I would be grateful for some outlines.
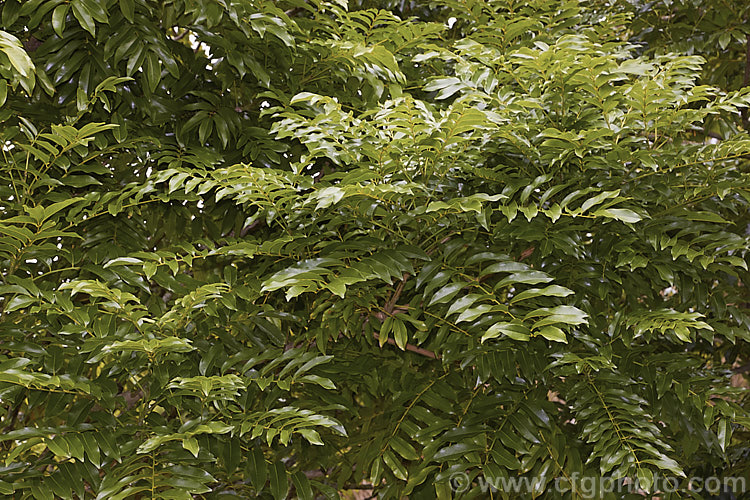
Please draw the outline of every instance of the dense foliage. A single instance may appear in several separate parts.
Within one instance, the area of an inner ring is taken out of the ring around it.
[[[679,491],[658,498],[702,497],[683,482],[692,476],[746,476],[750,470],[748,405],[742,376],[750,359],[747,272],[750,137],[742,130],[750,97],[745,59],[748,7],[742,2],[649,2],[469,0],[401,1],[191,0],[7,0],[0,5],[0,162],[0,494],[14,498],[333,498],[358,487],[385,498],[514,497],[512,491],[487,492],[482,478],[533,477],[532,490],[516,497],[585,498],[586,493],[556,486],[584,476],[637,480],[642,491],[658,492],[658,475],[683,480]]]

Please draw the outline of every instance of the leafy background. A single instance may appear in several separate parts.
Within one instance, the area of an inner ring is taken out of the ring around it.
[[[745,2],[461,1],[283,1],[7,0],[0,8],[0,133],[2,137],[0,248],[0,493],[10,498],[338,498],[359,490],[386,498],[503,497],[511,492],[482,492],[479,477],[535,477],[534,489],[520,497],[584,498],[582,491],[556,491],[554,479],[602,475],[639,481],[644,494],[665,498],[703,497],[695,492],[658,493],[652,485],[654,476],[748,476],[746,363],[750,357],[747,289],[748,203],[746,108],[750,104],[747,13]],[[467,492],[453,492],[449,479],[465,472],[473,482]]]

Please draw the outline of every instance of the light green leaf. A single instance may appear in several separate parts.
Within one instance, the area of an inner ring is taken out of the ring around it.
[[[481,339],[482,342],[489,339],[496,338],[502,335],[505,335],[513,340],[524,341],[528,341],[530,338],[530,332],[528,328],[522,324],[509,322],[502,322],[491,325]]]
[[[538,334],[551,341],[565,343],[567,343],[567,339],[565,333],[560,329],[554,326],[549,325],[545,326],[539,330]]]
[[[197,440],[193,437],[189,437],[191,438],[186,438],[182,440],[182,444],[183,448],[187,450],[193,454],[197,459],[199,452],[200,448]]]

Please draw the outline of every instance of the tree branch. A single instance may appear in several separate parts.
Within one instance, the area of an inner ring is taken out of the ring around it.
[[[441,359],[438,355],[432,351],[407,343],[405,346],[405,350],[433,359]],[[392,345],[397,345],[394,339],[388,338],[385,342]],[[379,334],[373,331],[373,337],[377,340],[379,340]]]
[[[399,298],[404,288],[406,282],[410,276],[408,273],[404,273],[402,279],[397,286],[393,294],[386,304],[384,308],[385,312],[389,315],[391,315],[393,311],[395,303]]]
[[[383,308],[383,310],[373,314],[382,322],[388,317],[401,312],[405,312],[406,309],[397,308],[395,304],[401,295],[403,291],[406,282],[410,276],[408,273],[404,273],[403,278],[396,287],[392,295]],[[404,347],[405,350],[433,359],[441,359],[438,355],[432,351],[407,343]],[[388,338],[385,342],[392,345],[397,345],[394,339]],[[379,341],[379,334],[373,330],[373,337]],[[369,317],[365,322],[369,321]],[[364,324],[363,326],[363,334],[364,332]]]

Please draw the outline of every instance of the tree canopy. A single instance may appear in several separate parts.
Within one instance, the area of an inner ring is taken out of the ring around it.
[[[749,410],[743,374],[750,362],[747,269],[750,138],[745,131],[750,92],[750,29],[746,2],[491,0],[169,0],[6,0],[0,7],[0,269],[0,494],[19,499],[337,498],[356,488],[384,498],[587,498],[574,484],[581,477],[611,477],[662,499],[706,496],[688,489],[688,478],[746,476],[750,471]],[[533,478],[528,492],[486,491],[488,478]],[[663,492],[658,476],[681,482],[677,492]],[[599,492],[594,498],[625,498],[625,493]]]

